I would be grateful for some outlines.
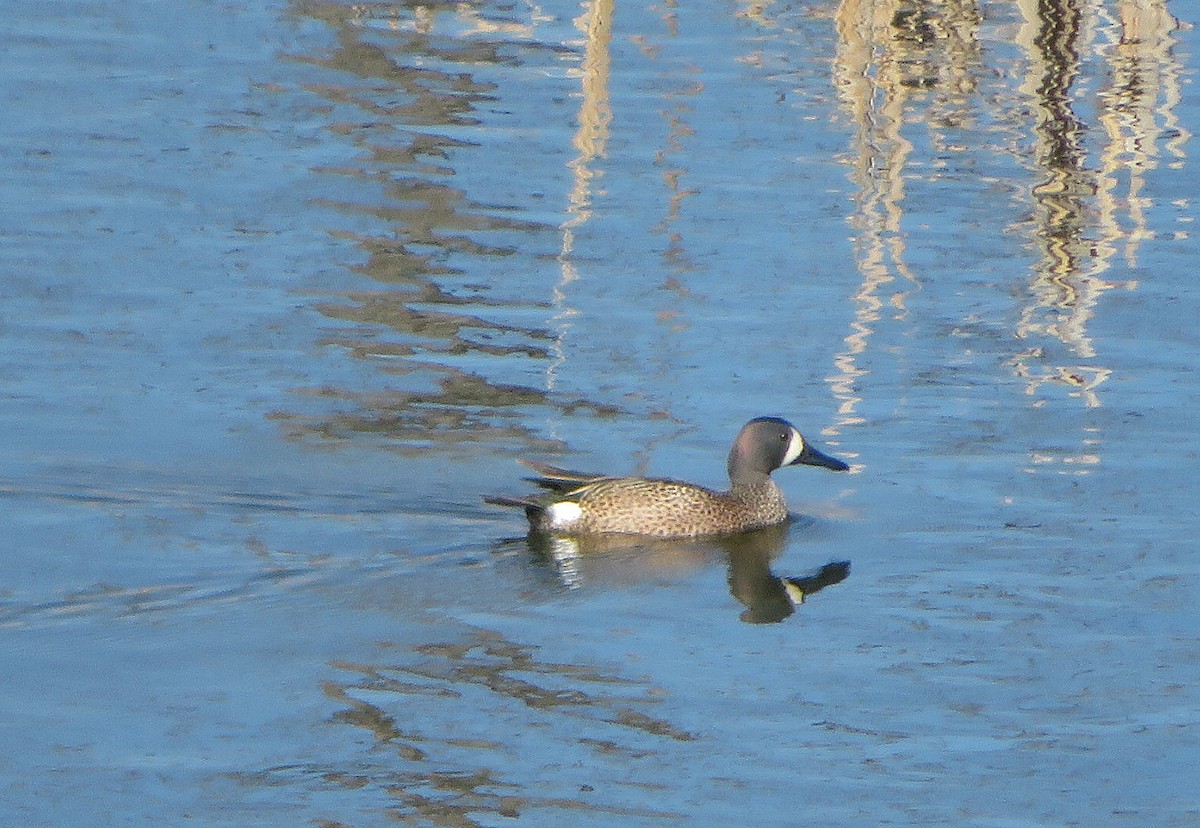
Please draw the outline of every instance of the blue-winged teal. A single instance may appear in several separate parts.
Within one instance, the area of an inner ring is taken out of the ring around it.
[[[536,498],[486,497],[487,503],[524,508],[533,532],[569,535],[586,535],[612,533],[677,538],[736,533],[783,522],[788,518],[785,498],[769,475],[778,467],[800,464],[819,466],[838,471],[848,470],[848,465],[813,448],[789,422],[778,418],[762,417],[749,421],[740,431],[729,452],[727,467],[731,485],[729,492],[718,492],[696,485],[668,479],[651,479],[583,474],[525,461],[539,476],[530,481],[552,492]]]

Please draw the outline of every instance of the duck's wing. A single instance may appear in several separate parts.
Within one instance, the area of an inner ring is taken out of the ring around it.
[[[572,471],[528,460],[523,459],[518,462],[537,473],[537,477],[529,477],[524,479],[542,488],[558,492],[571,492],[585,486],[604,481],[614,479],[612,476]]]
[[[532,524],[544,512],[548,505],[560,499],[559,495],[580,492],[593,484],[608,481],[610,477],[567,470],[534,461],[521,459],[518,462],[537,473],[538,477],[529,477],[525,479],[553,493],[524,497],[514,497],[502,495],[485,495],[482,500],[493,505],[524,509]]]

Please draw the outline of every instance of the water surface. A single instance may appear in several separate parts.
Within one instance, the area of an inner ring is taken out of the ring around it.
[[[1194,824],[1200,817],[1193,776],[1200,752],[1195,469],[1198,452],[1194,135],[1195,21],[1162,2],[846,3],[796,5],[224,4],[13,7],[4,39],[0,273],[0,514],[2,518],[0,809],[19,824],[544,825]],[[485,506],[480,495],[525,491],[515,457],[532,456],[572,468],[668,474],[720,487],[728,442],[746,418],[783,414],[854,472],[787,469],[777,475],[799,517],[791,526],[747,538],[584,552],[525,541],[521,516]]]

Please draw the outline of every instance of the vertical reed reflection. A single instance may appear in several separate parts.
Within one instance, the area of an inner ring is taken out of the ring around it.
[[[577,129],[572,141],[577,154],[569,163],[572,174],[572,187],[569,195],[568,218],[561,227],[562,240],[559,258],[561,276],[552,294],[556,312],[550,323],[555,327],[553,358],[546,370],[548,392],[555,390],[557,369],[566,361],[564,344],[571,326],[570,319],[579,312],[566,303],[566,287],[579,278],[572,256],[574,250],[576,230],[590,219],[592,210],[593,182],[598,173],[593,167],[594,162],[605,155],[612,119],[609,91],[611,68],[611,43],[614,0],[594,0],[587,4],[585,13],[575,20],[575,25],[585,34],[584,57],[580,71],[582,88]]]
[[[1183,168],[1183,146],[1191,136],[1174,113],[1181,99],[1180,66],[1172,59],[1173,32],[1179,25],[1162,4],[1127,1],[1119,6],[1119,26],[1108,27],[1105,48],[1112,66],[1110,80],[1100,92],[1098,117],[1107,138],[1100,156],[1101,175],[1099,184],[1100,220],[1104,238],[1125,245],[1121,251],[1128,266],[1136,266],[1139,245],[1153,234],[1148,225],[1147,210],[1153,205],[1141,194],[1147,172],[1157,167],[1162,153],[1157,145],[1162,135],[1170,168]],[[1126,229],[1121,228],[1122,211],[1127,210]],[[1122,177],[1128,182],[1122,189]]]
[[[1076,0],[1024,0],[1019,5],[1027,20],[1017,40],[1027,52],[1027,76],[1019,90],[1029,97],[1035,112],[1033,162],[1042,179],[1031,189],[1035,205],[1035,237],[1041,251],[1031,286],[1032,301],[1023,309],[1016,331],[1022,339],[1047,334],[1067,345],[1080,358],[1096,356],[1085,330],[1097,297],[1106,286],[1092,275],[1102,269],[1111,245],[1094,247],[1086,234],[1088,227],[1087,205],[1098,189],[1095,173],[1086,166],[1085,136],[1088,129],[1074,111],[1074,85],[1079,75],[1083,17]],[[1027,393],[1033,394],[1044,381],[1072,381],[1084,391],[1088,405],[1100,404],[1095,391],[1108,372],[1080,367],[1065,371],[1063,366],[1039,367],[1034,362],[1046,354],[1043,348],[1035,348],[1016,357],[1017,372],[1028,380]],[[1094,270],[1088,263],[1094,253],[1100,254]]]
[[[1175,21],[1162,0],[1115,0],[1110,4],[1073,0],[1018,0],[1021,23],[1016,43],[1023,52],[1023,81],[1016,91],[1001,83],[982,94],[983,80],[1008,71],[1004,65],[985,67],[980,32],[987,20],[978,1],[951,2],[842,0],[835,15],[839,41],[833,76],[843,106],[855,128],[851,146],[856,199],[857,256],[863,281],[855,294],[856,314],[830,382],[842,402],[839,425],[856,422],[860,402],[861,358],[884,319],[903,320],[919,280],[908,263],[905,192],[924,162],[954,146],[953,131],[974,123],[1010,123],[1014,112],[1031,113],[1028,143],[1017,136],[1006,147],[1035,177],[1029,189],[1030,217],[1017,225],[1039,252],[1013,334],[1029,344],[1012,358],[1012,366],[1033,396],[1049,385],[1064,385],[1089,408],[1101,404],[1100,388],[1112,371],[1101,362],[1087,329],[1101,295],[1114,287],[1135,288],[1138,282],[1103,280],[1116,255],[1123,255],[1127,267],[1136,267],[1139,243],[1155,234],[1147,219],[1152,206],[1144,193],[1145,176],[1166,154],[1169,165],[1181,169],[1188,138],[1174,112],[1180,101],[1181,70],[1173,54]],[[1083,79],[1102,78],[1093,115],[1079,105]],[[928,145],[915,139],[928,134]]]
[[[858,231],[855,243],[862,281],[854,295],[855,317],[843,349],[834,357],[838,373],[831,380],[833,392],[839,402],[836,423],[823,432],[828,436],[839,434],[841,427],[862,422],[855,410],[862,401],[855,389],[857,380],[867,372],[856,365],[856,358],[867,349],[868,340],[883,311],[886,301],[878,296],[894,279],[893,270],[915,285],[916,281],[904,263],[904,239],[900,232],[904,161],[913,146],[901,135],[904,86],[896,78],[899,62],[884,55],[877,65],[875,44],[886,25],[881,19],[881,8],[862,0],[845,0],[839,7],[836,21],[840,43],[834,68],[835,84],[844,107],[850,112],[855,131],[852,141],[853,177],[857,190],[853,223]],[[894,292],[889,300],[902,318],[906,291]]]
[[[1136,281],[1112,282],[1101,277],[1122,247],[1128,267],[1136,267],[1136,247],[1149,233],[1145,200],[1139,194],[1146,171],[1157,164],[1157,119],[1173,118],[1170,95],[1157,112],[1163,78],[1178,77],[1169,56],[1170,32],[1176,25],[1161,3],[1120,3],[1120,20],[1098,30],[1109,42],[1100,48],[1084,41],[1084,10],[1076,0],[1025,0],[1019,5],[1026,20],[1017,41],[1028,52],[1027,77],[1020,90],[1032,101],[1036,111],[1034,161],[1043,179],[1031,190],[1035,204],[1035,236],[1042,255],[1035,265],[1030,301],[1022,311],[1016,332],[1023,340],[1046,336],[1064,344],[1072,358],[1067,362],[1039,344],[1017,355],[1013,365],[1032,396],[1048,383],[1065,385],[1089,407],[1101,405],[1100,389],[1112,370],[1095,362],[1098,355],[1087,329],[1101,294],[1115,287],[1136,288]],[[1095,170],[1087,166],[1086,140],[1088,129],[1073,107],[1083,50],[1087,49],[1105,56],[1108,70],[1107,82],[1099,97],[1096,119],[1103,130]],[[1128,181],[1123,194],[1119,192],[1121,179]]]
[[[873,2],[869,0],[842,0],[835,16],[839,42],[834,64],[834,84],[854,126],[851,153],[856,191],[853,225],[858,232],[855,242],[862,282],[854,295],[855,317],[843,348],[835,357],[836,374],[830,379],[833,392],[840,401],[837,423],[823,433],[836,435],[841,427],[862,421],[856,410],[862,401],[855,388],[864,371],[857,362],[887,308],[897,322],[906,318],[908,297],[921,286],[906,260],[906,238],[902,227],[908,159],[915,148],[902,132],[911,120],[906,107],[932,89],[930,125],[959,123],[969,117],[969,108],[981,63],[976,31],[981,19],[977,6],[968,0],[933,5],[917,2]],[[904,282],[889,288],[899,276]]]

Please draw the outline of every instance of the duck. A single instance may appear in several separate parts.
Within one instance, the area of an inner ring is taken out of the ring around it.
[[[485,503],[524,509],[531,534],[578,536],[619,534],[666,539],[678,539],[738,534],[790,520],[785,498],[770,474],[780,468],[796,465],[821,467],[834,471],[848,471],[850,465],[817,449],[786,419],[766,416],[753,418],[742,427],[732,444],[726,463],[731,488],[723,492],[672,479],[601,475],[575,472],[527,460],[520,461],[538,475],[527,480],[549,492],[535,497],[486,496]]]

